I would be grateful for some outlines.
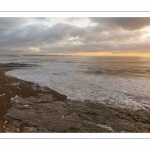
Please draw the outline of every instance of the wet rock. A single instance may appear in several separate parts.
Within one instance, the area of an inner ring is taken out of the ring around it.
[[[61,101],[55,101],[53,97],[49,94],[40,94],[40,97],[32,97],[24,98],[16,96],[11,100],[12,106],[8,111],[5,117],[8,122],[6,125],[7,132],[62,132],[60,133],[69,132],[94,132],[92,133],[99,132],[122,132],[120,133],[129,132],[150,132],[150,122],[148,118],[150,118],[150,113],[145,113],[145,111],[136,111],[138,112],[128,110],[108,107],[102,104],[98,103],[93,103],[89,101],[85,103],[80,101],[73,101],[69,100]],[[144,115],[144,117],[140,117]]]
[[[22,104],[23,108],[27,108],[31,105],[23,105]]]
[[[13,82],[15,83],[11,83],[11,85],[16,86],[17,86],[21,83],[17,82]]]
[[[64,117],[64,115],[62,115],[61,118],[62,120]]]
[[[36,132],[38,130],[34,127],[25,127],[23,128],[24,132]]]
[[[106,129],[111,132],[114,132],[112,128],[107,126],[108,125],[96,124],[100,127]]]

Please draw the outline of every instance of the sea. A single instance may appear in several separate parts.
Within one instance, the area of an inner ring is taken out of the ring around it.
[[[6,72],[6,76],[12,76],[26,81],[30,81],[49,88],[67,96],[67,99],[77,101],[90,101],[102,103],[108,106],[115,107],[131,109],[136,110],[142,109],[146,110],[150,110],[150,57],[113,57],[91,56],[93,57],[85,56],[43,56],[21,55],[0,55],[0,63],[5,64],[9,63],[30,64],[35,65],[35,66],[17,69],[10,71]]]

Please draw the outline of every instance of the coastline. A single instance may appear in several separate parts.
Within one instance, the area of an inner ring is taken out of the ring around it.
[[[140,110],[133,110],[118,108],[113,108],[97,102],[85,101],[86,102],[78,101],[67,100],[65,95],[60,94],[50,89],[45,87],[41,87],[34,83],[21,80],[14,77],[5,76],[5,72],[11,70],[15,68],[25,67],[29,67],[29,65],[23,64],[14,64],[12,63],[4,65],[0,64],[0,132],[28,132],[41,133],[39,132],[48,133],[54,132],[57,133],[64,133],[68,132],[75,133],[86,133],[91,132],[95,133],[110,132],[127,132],[150,133],[150,111]]]

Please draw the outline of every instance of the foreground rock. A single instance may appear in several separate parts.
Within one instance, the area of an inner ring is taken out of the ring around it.
[[[8,111],[6,115],[7,125],[5,126],[6,132],[150,132],[150,112],[145,113],[144,111],[133,111],[121,109],[110,108],[98,103],[94,103],[89,101],[85,102],[77,101],[66,100],[62,101],[58,101],[55,99],[53,99],[51,95],[45,95],[41,94],[39,98],[31,97],[26,99],[19,97],[17,97],[11,100],[12,106]]]

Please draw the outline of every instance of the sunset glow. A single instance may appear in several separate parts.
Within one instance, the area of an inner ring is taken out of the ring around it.
[[[93,52],[89,53],[91,52],[87,53],[79,52],[81,53],[70,53],[66,54],[60,53],[56,55],[65,55],[80,56],[137,56],[146,57],[150,57],[150,53],[133,53],[119,54],[108,53],[98,52]]]

